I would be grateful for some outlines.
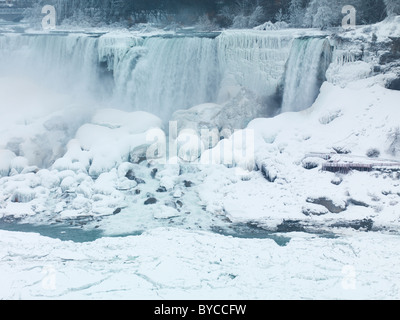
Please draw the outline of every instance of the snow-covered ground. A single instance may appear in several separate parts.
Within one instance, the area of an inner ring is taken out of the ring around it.
[[[18,35],[8,35],[11,44],[24,44],[23,49],[15,50],[15,58],[30,57],[12,76],[4,72],[0,77],[0,227],[20,232],[0,231],[0,299],[47,298],[127,298],[298,299],[396,299],[400,298],[399,250],[400,212],[400,172],[393,166],[393,170],[353,171],[348,174],[332,173],[321,170],[328,154],[333,162],[366,164],[374,162],[395,164],[400,161],[398,154],[390,152],[390,137],[400,125],[400,92],[383,87],[396,76],[396,65],[386,64],[375,70],[389,37],[400,37],[397,19],[341,34],[343,44],[333,36],[329,39],[335,47],[334,56],[318,98],[311,108],[300,112],[287,112],[272,118],[258,118],[262,104],[245,85],[261,92],[263,87],[275,88],[284,73],[293,36],[322,35],[316,30],[279,31],[266,37],[261,30],[223,32],[217,45],[208,39],[197,43],[176,41],[185,59],[179,67],[183,72],[199,52],[211,58],[217,48],[224,62],[220,88],[215,101],[171,114],[178,129],[191,129],[174,134],[175,123],[167,124],[156,112],[121,110],[115,100],[93,97],[82,79],[75,84],[70,74],[84,75],[89,84],[95,72],[90,63],[99,58],[109,68],[101,76],[107,79],[107,72],[114,71],[115,82],[122,81],[121,92],[126,90],[126,80],[150,79],[147,60],[136,61],[150,49],[177,50],[162,39],[151,40],[144,47],[142,37],[155,36],[154,30],[147,34],[119,32],[102,35],[97,53],[97,34],[89,39],[77,35],[58,40],[58,49],[45,57],[60,63],[59,67],[73,94],[54,84],[37,74],[21,77],[33,59],[40,59],[47,50],[32,53],[26,45],[36,43],[32,34],[13,42]],[[68,225],[83,231],[83,242],[61,241],[68,232]],[[183,94],[197,87],[194,80],[190,86],[177,88],[178,94],[168,92],[169,107]],[[360,43],[373,41],[371,33],[377,34],[377,49],[365,48],[367,52],[360,58]],[[206,73],[197,78],[205,92],[210,89]],[[137,63],[139,71],[128,74],[123,70]],[[157,85],[154,101],[166,96]],[[6,52],[10,42],[0,41],[0,53]],[[43,230],[47,227],[55,229],[42,235],[26,232]],[[176,60],[155,59],[160,67]],[[173,74],[171,85],[181,80],[181,74]],[[146,97],[146,88],[137,87],[137,94]],[[212,138],[198,136],[205,127]],[[51,49],[51,42],[41,37],[42,45]],[[379,158],[369,158],[365,155],[373,149]],[[205,58],[200,69],[212,67]],[[281,233],[286,231],[311,231],[315,233]],[[60,60],[58,50],[71,58]],[[280,62],[271,67],[273,58]],[[251,47],[259,44],[255,54]],[[77,52],[85,52],[83,60]],[[183,50],[189,44],[195,48]],[[268,79],[262,85],[258,79]],[[155,78],[167,77],[159,73]],[[103,87],[96,88],[103,95]]]
[[[350,232],[335,239],[322,238],[305,234],[289,234],[291,241],[285,246],[279,246],[273,240],[239,239],[207,233],[164,228],[153,230],[139,237],[116,238],[103,238],[94,242],[81,244],[49,239],[38,235],[0,231],[0,298],[7,299],[206,299],[400,299],[400,253],[395,248],[399,246],[399,237],[359,232]]]
[[[270,224],[281,223],[283,219],[303,220],[307,223],[332,223],[343,220],[373,219],[377,226],[398,228],[400,223],[400,186],[399,173],[359,172],[355,171],[348,174],[338,174],[327,172],[321,172],[321,164],[325,160],[313,157],[312,152],[330,153],[337,149],[350,150],[352,155],[359,155],[361,158],[350,158],[350,162],[368,163],[367,150],[374,148],[380,150],[381,154],[395,162],[400,160],[385,153],[389,147],[388,134],[399,125],[399,111],[400,92],[388,90],[376,85],[353,89],[337,87],[326,82],[322,87],[320,96],[312,108],[300,113],[285,113],[271,119],[256,119],[249,124],[248,129],[254,130],[255,138],[255,163],[274,178],[274,182],[268,182],[260,172],[249,172],[246,179],[235,178],[221,170],[210,173],[201,187],[200,195],[208,204],[225,211],[232,220],[253,219]],[[339,213],[313,203],[312,199],[327,198],[344,211]],[[307,163],[316,164],[313,169],[305,168]],[[336,155],[337,160],[346,159],[346,155]],[[214,151],[219,151],[218,145]],[[214,152],[216,158],[219,152]]]

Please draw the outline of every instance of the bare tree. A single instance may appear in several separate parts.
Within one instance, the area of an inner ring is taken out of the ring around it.
[[[389,144],[388,153],[394,156],[398,156],[396,155],[400,154],[400,127],[395,127],[397,128],[392,129],[390,133],[388,135]]]
[[[400,1],[398,0],[384,0],[384,2],[386,6],[387,15],[390,17],[391,16],[399,15],[400,13]]]

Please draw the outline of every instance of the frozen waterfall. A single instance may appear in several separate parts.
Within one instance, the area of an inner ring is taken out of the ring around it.
[[[31,77],[34,81],[56,90],[75,89],[83,94],[89,91],[105,92],[103,90],[98,90],[102,83],[99,78],[98,59],[97,55],[98,45],[98,39],[84,34],[57,34],[53,35],[41,34],[7,34],[0,37],[0,57],[1,61],[0,66],[3,70],[3,74],[14,75],[22,75]]]
[[[260,98],[274,96],[283,82],[284,88],[282,111],[299,111],[311,106],[318,94],[320,86],[325,79],[325,72],[331,60],[331,49],[328,39],[319,37],[307,37],[297,38],[289,31],[280,31],[230,30],[213,37],[193,35],[168,35],[144,36],[128,33],[92,34],[66,33],[44,34],[6,34],[0,38],[0,49],[1,67],[11,73],[19,72],[27,74],[49,85],[68,89],[68,93],[74,89],[86,94],[91,92],[96,98],[105,99],[112,105],[129,110],[141,110],[151,112],[166,120],[177,110],[190,108],[196,105],[209,102],[225,103],[248,91]]]
[[[312,37],[303,37],[294,40],[289,59],[287,63],[284,81],[284,91],[282,107],[282,112],[300,111],[308,108],[313,104],[319,93],[320,86],[326,79],[325,74],[332,60],[332,50],[329,42],[326,38]]]
[[[144,40],[142,48],[138,51],[137,47],[132,48],[130,53],[120,63],[133,66],[132,70],[127,73],[121,68],[115,73],[116,85],[116,92],[124,94],[124,102],[135,109],[146,110],[166,119],[176,110],[189,108],[202,103],[215,101],[219,82],[219,73],[217,57],[217,47],[214,39],[190,37],[177,37],[171,38],[151,37]],[[141,57],[138,61],[139,54]]]
[[[221,86],[220,99],[224,100],[229,97],[224,96],[224,89],[237,86],[245,88],[255,93],[259,96],[267,96],[275,94],[276,91],[285,69],[285,64],[289,56],[293,39],[293,35],[288,33],[272,32],[246,31],[225,31],[217,39],[218,43],[219,61],[223,76],[222,77],[223,81]]]
[[[128,107],[152,112],[166,119],[176,110],[189,108],[202,103],[213,102],[223,103],[239,94],[241,87],[261,97],[274,94],[285,70],[285,64],[289,56],[293,36],[289,34],[281,34],[252,31],[226,31],[214,38],[192,36],[180,37],[167,37],[157,36],[137,41],[125,53],[121,50],[120,45],[116,45],[116,52],[103,49],[107,42],[100,38],[99,50],[103,52],[101,60],[108,61],[110,68],[114,70],[115,90],[116,96],[123,99],[122,104]]]

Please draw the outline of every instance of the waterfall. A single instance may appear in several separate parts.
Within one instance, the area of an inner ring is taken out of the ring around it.
[[[293,35],[287,32],[258,31],[252,30],[244,32],[231,30],[223,32],[217,39],[218,43],[219,61],[223,74],[222,87],[227,86],[238,86],[243,87],[261,97],[266,96],[273,95],[276,91],[285,69],[285,64],[289,56],[291,46],[293,39]]]
[[[177,37],[171,38],[152,37],[145,39],[141,47],[133,47],[119,65],[129,66],[131,72],[126,72],[126,68],[118,68],[114,75],[116,82],[116,93],[124,99],[123,103],[133,109],[149,111],[166,120],[175,111],[179,109],[186,109],[202,103],[215,101],[217,90],[219,86],[219,70],[217,58],[217,47],[214,39],[193,37]]]
[[[46,86],[56,90],[65,88],[76,89],[81,92],[94,91],[99,88],[100,82],[98,76],[97,39],[83,34],[54,35],[36,34],[7,34],[0,37],[0,54],[2,73],[12,75],[20,74],[27,75]]]
[[[329,42],[326,38],[314,37],[303,37],[294,40],[289,59],[286,66],[286,70],[284,80],[284,90],[282,106],[282,112],[294,112],[304,110],[310,107],[314,102],[318,96],[320,87],[326,79],[326,72],[332,60],[332,50]]]
[[[274,95],[283,83],[284,89],[282,111],[299,111],[311,106],[318,94],[319,88],[325,78],[325,72],[332,58],[330,45],[327,39],[319,37],[305,37],[295,39],[291,31],[260,31],[252,30],[240,31],[230,30],[213,37],[191,35],[181,36],[175,35],[146,37],[130,33],[89,34],[77,33],[33,34],[7,34],[0,36],[0,66],[6,74],[26,74],[50,87],[60,88],[70,94],[79,92],[83,95],[90,93],[99,100],[104,99],[119,108],[148,111],[166,120],[177,110],[190,108],[196,105],[211,102],[223,104],[241,95],[243,91],[250,92],[253,96],[262,98]]]
[[[121,59],[114,73],[117,96],[124,97],[123,104],[133,108],[152,112],[166,119],[176,110],[189,108],[202,103],[213,102],[223,103],[234,97],[226,93],[227,88],[237,87],[246,89],[261,97],[274,94],[284,71],[285,64],[289,56],[293,36],[289,33],[283,34],[270,32],[248,31],[244,32],[236,31],[225,31],[216,38],[198,37],[150,37],[132,47],[125,57]]]

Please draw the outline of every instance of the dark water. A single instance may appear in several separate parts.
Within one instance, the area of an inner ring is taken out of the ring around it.
[[[47,237],[64,241],[71,241],[79,243],[91,242],[106,237],[119,237],[138,236],[144,233],[146,230],[139,230],[128,233],[115,234],[114,236],[105,235],[101,229],[89,224],[81,225],[80,222],[72,221],[61,223],[37,224],[14,220],[5,220],[0,219],[0,230],[29,233],[35,233]],[[243,239],[270,239],[280,246],[286,246],[291,240],[290,232],[305,232],[323,238],[334,239],[339,237],[333,233],[325,231],[321,232],[301,229],[302,230],[293,230],[293,228],[289,228],[285,231],[279,229],[275,231],[268,230],[253,223],[226,223],[225,226],[218,226],[212,227],[207,231],[224,236]],[[185,229],[184,225],[177,228]]]
[[[83,227],[62,223],[44,224],[34,224],[15,221],[8,221],[0,220],[0,230],[29,233],[36,233],[43,236],[64,241],[71,241],[79,243],[91,242],[104,237],[103,231],[100,229],[92,228],[87,226]],[[211,228],[211,232],[221,235],[244,239],[270,239],[274,241],[280,246],[285,246],[290,242],[290,238],[261,228],[250,224],[230,224],[223,228],[219,227]],[[134,231],[136,232],[113,235],[113,237],[119,237],[136,236],[140,235],[145,231]]]
[[[0,221],[0,230],[29,233],[36,233],[41,235],[47,237],[55,239],[59,239],[63,241],[71,241],[79,243],[90,242],[94,241],[102,237],[102,231],[97,229],[85,229],[77,227],[63,224],[37,225],[33,224],[14,222],[8,222]]]
[[[233,238],[250,239],[270,239],[276,242],[280,246],[286,246],[290,242],[291,238],[287,236],[266,230],[250,223],[242,223],[238,224],[233,224],[228,227],[223,229],[221,228],[213,228],[213,232],[221,235],[235,237]]]

